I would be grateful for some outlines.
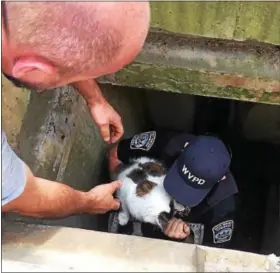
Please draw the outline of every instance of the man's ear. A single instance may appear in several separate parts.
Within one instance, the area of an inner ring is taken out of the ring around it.
[[[36,57],[24,57],[19,59],[15,62],[15,63],[13,67],[12,72],[13,77],[18,78],[23,80],[26,79],[30,78],[30,76],[36,76],[38,82],[38,80],[39,80],[47,74],[48,76],[52,75],[55,71],[54,67],[51,64],[46,61]]]

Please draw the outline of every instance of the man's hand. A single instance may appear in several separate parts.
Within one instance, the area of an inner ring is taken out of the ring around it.
[[[120,206],[120,204],[119,200],[115,199],[113,196],[114,192],[120,188],[122,184],[121,181],[115,181],[110,183],[101,185],[95,187],[87,193],[87,199],[89,200],[87,204],[87,211],[85,212],[92,214],[102,214],[107,212],[111,210],[118,210]]]
[[[65,184],[36,177],[33,174],[29,167],[25,164],[26,170],[26,184],[22,194],[2,207],[2,212],[16,212],[28,216],[40,218],[63,218],[71,215],[83,213],[98,214],[107,212],[110,210],[117,210],[120,206],[120,202],[113,197],[114,192],[120,188],[122,183],[119,181],[115,181],[110,183],[97,186],[87,192],[80,191],[76,190]]]
[[[122,137],[123,133],[123,127],[121,118],[115,110],[106,102],[102,102],[104,103],[92,104],[94,105],[89,105],[90,111],[90,112],[92,116],[99,128],[101,135],[105,142],[109,143],[111,144],[116,142]]]
[[[190,230],[187,224],[182,221],[181,219],[173,218],[168,222],[168,223],[166,228],[164,232],[165,235],[171,238],[176,239],[185,239],[190,234]]]
[[[120,139],[123,134],[123,127],[121,118],[113,108],[106,100],[103,95],[98,85],[95,80],[84,80],[86,81],[81,81],[73,83],[74,88],[84,97],[90,110],[91,116],[98,126],[100,130],[102,137],[104,141],[111,144],[116,142]]]

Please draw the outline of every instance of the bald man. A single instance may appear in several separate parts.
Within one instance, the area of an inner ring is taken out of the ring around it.
[[[120,139],[123,133],[121,118],[105,99],[94,79],[103,75],[113,73],[121,69],[133,60],[140,51],[143,45],[148,32],[150,15],[148,2],[1,2],[2,16],[2,66],[3,74],[17,86],[30,88],[36,90],[45,90],[71,83],[86,101],[92,116],[99,128],[104,141],[113,143]],[[35,176],[25,163],[14,153],[8,144],[5,135],[2,131],[2,212],[14,211],[25,215],[37,217],[63,217],[78,213],[102,213],[119,208],[119,201],[113,198],[113,194],[120,186],[122,182],[118,181],[95,187],[89,192],[76,191],[72,188],[57,182],[45,180]]]

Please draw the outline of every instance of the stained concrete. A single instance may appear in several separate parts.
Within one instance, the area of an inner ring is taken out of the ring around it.
[[[26,89],[18,88],[16,87],[10,82],[2,75],[1,76],[2,84],[1,88],[2,108],[1,119],[2,117],[2,130],[4,130],[7,136],[8,141],[12,148],[18,151],[18,138],[22,125],[24,117],[26,113],[29,101],[30,95],[30,91]]]
[[[123,86],[126,86],[180,93],[245,101],[259,102],[273,104],[280,104],[280,79],[279,68],[280,52],[278,46],[249,41],[241,42],[180,35],[153,30],[149,34],[142,51],[132,63],[116,73],[99,78],[100,82]]]
[[[280,20],[280,3],[276,1],[260,1],[256,2],[242,1],[165,1],[165,2],[151,1],[151,8],[152,14],[151,26],[177,33],[180,33],[217,38],[240,40],[256,40],[280,45],[280,34],[279,30]]]
[[[71,145],[74,138],[76,113],[79,111],[79,95],[70,87],[65,87],[41,93],[32,92],[26,114],[20,134],[19,148],[21,157],[30,167],[35,175],[50,179],[56,179],[61,161],[67,149]]]
[[[274,256],[267,256],[237,251],[204,247],[183,243],[174,242],[131,236],[68,228],[18,224],[5,222],[4,228],[2,245],[3,265],[4,273],[10,265],[17,272],[29,269],[34,272],[46,268],[59,271],[70,272],[75,270],[75,272],[279,272],[280,268],[280,259]]]

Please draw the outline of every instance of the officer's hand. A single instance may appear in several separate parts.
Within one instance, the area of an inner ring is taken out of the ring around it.
[[[117,152],[118,148],[118,144],[117,144],[112,148],[111,149],[108,154],[108,159],[109,171],[112,173],[117,168],[120,163],[121,165],[121,161],[118,159]]]
[[[187,224],[182,221],[181,219],[173,218],[168,222],[168,223],[166,228],[164,232],[165,235],[171,238],[176,239],[183,239],[190,235],[190,230]]]

